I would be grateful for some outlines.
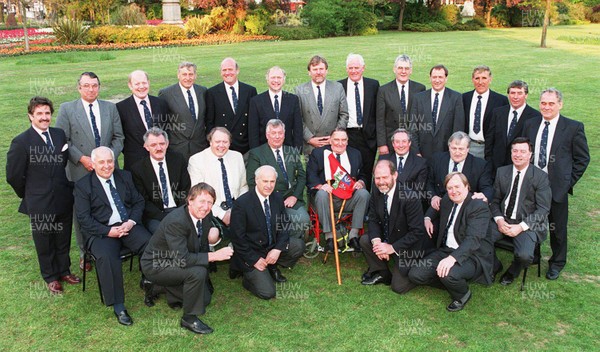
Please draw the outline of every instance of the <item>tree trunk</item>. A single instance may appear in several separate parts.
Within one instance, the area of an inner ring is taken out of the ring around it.
[[[400,3],[400,9],[399,18],[398,31],[402,31],[403,29],[403,17],[406,5],[406,0],[402,0]]]
[[[21,16],[22,26],[24,30],[25,49],[26,53],[30,51],[29,39],[28,34],[27,21],[25,4],[23,1],[19,1],[18,6],[19,4],[19,11],[21,12]]]
[[[546,44],[547,28],[549,24],[549,19],[551,4],[551,0],[546,0],[546,6],[542,31],[541,44],[541,48],[546,48]]]

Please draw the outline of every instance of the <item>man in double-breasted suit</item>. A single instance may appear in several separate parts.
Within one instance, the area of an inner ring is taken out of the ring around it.
[[[440,212],[430,207],[426,213],[425,224],[427,232],[430,236],[435,232],[439,232],[436,243],[437,250],[424,258],[427,265],[422,265],[411,268],[409,275],[410,280],[417,284],[439,286],[440,283],[450,294],[452,301],[447,307],[448,311],[453,312],[462,310],[472,295],[467,282],[473,280],[486,285],[492,284],[493,252],[493,246],[488,231],[490,219],[490,213],[488,205],[480,199],[473,199],[469,189],[468,179],[461,173],[453,172],[446,177],[445,184],[448,192],[441,201]],[[432,220],[439,216],[439,228],[435,229]]]
[[[255,148],[266,143],[267,141],[265,132],[268,121],[272,119],[280,119],[287,127],[285,133],[284,145],[295,147],[301,153],[303,145],[303,137],[302,116],[298,97],[294,94],[282,90],[285,83],[286,75],[285,71],[278,66],[274,66],[267,71],[266,77],[269,90],[257,95],[250,100],[250,107],[248,120],[249,140],[250,149]]]
[[[140,70],[131,72],[128,78],[128,86],[132,93],[131,96],[117,103],[116,106],[121,120],[123,131],[125,137],[123,150],[124,160],[124,169],[131,171],[132,166],[138,161],[148,156],[148,153],[144,147],[143,137],[145,132],[154,126],[159,126],[167,115],[167,106],[162,100],[157,97],[149,95],[150,85],[147,73]]]
[[[308,71],[311,81],[300,85],[296,87],[296,95],[299,97],[303,120],[304,150],[305,155],[309,155],[314,148],[322,147],[330,144],[329,139],[331,132],[336,128],[346,128],[348,121],[348,109],[345,92],[340,83],[326,79],[328,67],[327,61],[323,57],[317,56],[313,56],[307,66]]]
[[[527,268],[533,260],[536,243],[544,241],[547,235],[547,216],[549,212],[551,200],[551,191],[547,174],[530,163],[533,148],[529,140],[523,137],[516,137],[512,143],[511,156],[514,165],[504,166],[498,169],[496,179],[494,183],[494,198],[490,204],[490,208],[493,218],[490,226],[493,243],[505,237],[511,238],[514,246],[514,259],[508,269],[502,276],[500,281],[502,285],[508,285],[519,275],[522,268]]]
[[[57,118],[56,127],[62,129],[65,133],[67,138],[69,151],[69,161],[67,165],[67,176],[71,182],[76,182],[93,170],[91,155],[92,150],[101,146],[105,146],[111,149],[115,156],[115,164],[123,148],[124,136],[118,111],[114,103],[98,99],[100,87],[100,80],[94,72],[85,72],[80,75],[78,82],[78,88],[81,98],[73,101],[61,104]],[[77,219],[75,216],[73,221],[77,244],[80,249],[80,266],[83,270],[83,262],[84,244]],[[92,269],[88,266],[86,272]]]
[[[302,158],[299,149],[284,145],[285,130],[285,126],[281,120],[273,119],[267,123],[266,130],[267,143],[256,148],[250,149],[246,174],[249,189],[255,188],[255,172],[260,166],[269,165],[275,168],[278,172],[277,182],[274,190],[283,196],[285,208],[285,213],[288,217],[291,226],[288,232],[291,237],[303,239],[306,232],[309,228],[310,224],[310,219],[303,200],[303,194],[306,183],[306,174],[302,162]]]
[[[448,150],[447,141],[452,133],[465,130],[465,119],[461,94],[446,87],[448,72],[447,68],[442,65],[436,65],[430,71],[430,79],[432,88],[417,94],[414,99],[410,112],[410,128],[414,138],[413,143],[416,153],[429,160],[434,153]]]
[[[414,97],[416,94],[425,90],[425,86],[423,84],[410,80],[412,72],[412,63],[409,56],[403,54],[398,56],[395,60],[393,71],[395,75],[395,79],[388,83],[380,87],[377,95],[376,112],[376,133],[377,144],[380,156],[392,153],[393,146],[391,142],[392,134],[399,128],[409,129],[409,113],[411,109]]]
[[[410,134],[406,129],[400,128],[393,133],[392,138],[393,153],[384,154],[380,156],[379,160],[389,160],[394,164],[398,173],[397,180],[401,189],[410,190],[417,192],[418,196],[422,198],[426,198],[422,192],[426,189],[428,173],[427,161],[423,158],[410,151],[412,143]]]
[[[379,81],[364,77],[365,62],[362,56],[357,54],[349,54],[346,60],[346,69],[348,77],[339,81],[344,89],[348,106],[348,124],[346,130],[349,137],[349,146],[350,146],[360,151],[363,161],[367,190],[370,190],[372,173],[376,152],[377,145],[376,140],[376,100],[379,87]]]
[[[284,212],[283,198],[279,193],[273,192],[278,174],[273,166],[265,165],[257,169],[255,179],[256,187],[246,193],[233,203],[232,217],[236,220],[231,223],[231,241],[235,250],[231,264],[233,271],[238,270],[243,274],[243,287],[258,297],[264,299],[270,299],[276,296],[275,282],[281,283],[287,281],[277,266],[292,267],[297,261],[304,251],[305,245],[301,239],[289,237],[287,222]]]
[[[232,139],[230,148],[244,155],[249,151],[248,120],[250,101],[257,93],[256,88],[238,80],[239,71],[239,67],[236,61],[232,58],[225,58],[221,63],[221,68],[220,70],[223,81],[207,90],[207,125],[209,132],[215,127],[223,127],[231,132]]]
[[[13,139],[7,155],[6,172],[7,183],[11,185],[18,197],[22,199],[18,212],[29,215],[34,243],[36,250],[41,274],[51,293],[58,294],[64,292],[59,281],[64,281],[70,284],[76,284],[80,282],[79,278],[71,274],[69,253],[71,240],[71,230],[73,205],[72,184],[66,177],[65,168],[68,157],[68,148],[66,136],[62,130],[50,127],[53,105],[49,99],[42,97],[34,97],[29,101],[28,112],[31,127]]]
[[[533,118],[526,121],[523,130],[523,136],[528,137],[534,144],[534,164],[548,173],[552,195],[552,201],[549,215],[552,255],[549,260],[549,267],[546,277],[551,280],[556,280],[566,264],[567,254],[568,195],[572,193],[575,185],[584,173],[590,161],[590,156],[584,129],[584,125],[580,122],[570,119],[560,114],[563,104],[562,93],[554,88],[548,88],[542,92],[540,100],[540,111],[542,116]]]
[[[160,90],[158,96],[167,104],[168,114],[159,122],[159,126],[168,133],[170,138],[170,148],[179,153],[187,160],[193,155],[205,149],[208,145],[206,137],[209,130],[207,127],[207,116],[206,87],[199,85],[195,83],[197,76],[197,68],[196,64],[189,62],[183,62],[179,64],[177,76],[179,82]]]

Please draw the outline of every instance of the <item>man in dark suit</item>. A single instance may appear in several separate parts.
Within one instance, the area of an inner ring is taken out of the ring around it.
[[[439,233],[436,244],[438,250],[425,257],[426,265],[418,266],[411,268],[409,275],[410,280],[416,284],[423,285],[430,285],[445,288],[449,293],[453,301],[446,307],[449,312],[461,311],[470,299],[472,295],[467,282],[473,280],[480,283],[490,285],[492,281],[493,255],[493,246],[488,231],[490,219],[490,213],[488,205],[480,199],[473,199],[469,189],[469,183],[465,175],[458,172],[454,172],[447,175],[445,181],[447,193],[441,201],[440,212],[430,207],[426,213],[425,226],[428,234],[432,236],[434,232],[433,219],[440,217],[440,226],[434,231]]]
[[[393,71],[395,75],[395,79],[388,83],[380,87],[377,95],[376,112],[376,120],[377,144],[380,155],[391,154],[393,147],[391,143],[392,134],[399,128],[409,129],[409,113],[411,109],[414,97],[416,94],[425,90],[425,86],[423,84],[410,80],[412,72],[412,64],[411,60],[408,56],[403,54],[398,56],[395,61]]]
[[[536,110],[527,104],[528,90],[527,82],[516,80],[509,84],[507,91],[510,104],[494,109],[485,137],[486,143],[485,159],[491,162],[493,175],[499,167],[511,164],[511,145],[513,140],[522,134],[524,122],[541,114]]]
[[[489,163],[483,159],[475,157],[469,153],[470,145],[470,139],[466,133],[458,131],[453,134],[448,140],[449,152],[437,153],[431,158],[429,165],[428,192],[431,197],[430,205],[436,210],[439,210],[440,202],[443,197],[446,193],[446,188],[444,182],[446,175],[452,172],[460,172],[466,176],[469,182],[470,188],[474,198],[489,202],[493,196],[493,182]]]
[[[200,183],[191,188],[186,205],[178,208],[168,214],[148,243],[140,260],[142,270],[148,279],[152,281],[154,285],[159,285],[165,288],[168,305],[174,308],[183,307],[183,315],[179,325],[197,334],[210,334],[214,331],[197,317],[204,314],[206,309],[211,300],[212,293],[208,271],[209,263],[228,260],[233,253],[233,249],[227,246],[213,252],[209,252],[209,244],[214,244],[218,239],[218,229],[212,226],[211,217],[211,208],[216,198],[214,189],[206,183]]]
[[[13,139],[7,155],[6,178],[21,201],[19,212],[29,215],[32,233],[42,277],[47,284],[51,294],[59,294],[64,291],[59,281],[75,284],[80,282],[79,278],[71,274],[69,253],[71,240],[71,230],[73,205],[72,184],[67,179],[65,169],[68,158],[68,148],[66,136],[62,130],[50,127],[51,116],[54,111],[52,101],[43,97],[34,97],[29,101],[28,112],[31,127]]]
[[[376,154],[377,143],[376,142],[376,121],[375,117],[376,109],[376,100],[379,87],[379,81],[362,76],[365,68],[365,63],[363,57],[357,54],[349,54],[346,60],[346,69],[348,77],[339,81],[344,89],[348,106],[348,124],[346,130],[348,134],[350,146],[360,151],[363,161],[366,185],[367,190],[370,190],[372,172]]]
[[[465,131],[471,139],[470,153],[479,158],[490,160],[485,157],[485,152],[487,141],[485,137],[489,129],[493,110],[497,108],[508,104],[508,99],[503,95],[489,89],[492,79],[492,73],[490,67],[483,65],[475,67],[472,74],[472,81],[475,89],[462,94],[462,98],[465,116]]]
[[[231,264],[233,270],[240,270],[243,274],[243,287],[261,299],[270,299],[276,297],[275,282],[282,283],[287,281],[277,266],[292,267],[297,261],[304,251],[305,245],[301,239],[288,237],[283,199],[279,193],[274,191],[278,173],[272,166],[264,165],[257,169],[255,173],[255,188],[244,194],[233,203],[232,218],[236,219],[231,223],[231,240],[235,250]]]
[[[149,154],[133,166],[131,171],[136,187],[144,199],[145,203],[143,218],[144,226],[153,234],[165,216],[177,207],[186,204],[187,193],[191,187],[191,181],[187,169],[188,164],[178,152],[168,151],[169,142],[167,133],[157,127],[152,127],[143,135],[144,145]]]
[[[131,72],[128,78],[128,86],[132,93],[132,95],[116,104],[121,120],[123,131],[125,137],[123,150],[124,160],[124,169],[130,170],[135,162],[148,156],[148,152],[144,148],[143,136],[146,131],[154,126],[158,126],[162,120],[164,120],[167,114],[167,107],[165,103],[157,97],[149,95],[150,85],[147,73],[140,70]]]
[[[115,169],[114,153],[108,147],[99,147],[92,151],[91,156],[95,172],[84,177],[75,184],[75,211],[84,235],[86,247],[90,250],[96,259],[98,277],[101,284],[104,301],[107,306],[112,306],[119,323],[128,326],[134,324],[124,305],[124,292],[122,270],[122,264],[119,254],[124,247],[135,254],[141,255],[151,235],[142,225],[142,216],[144,208],[144,199],[138,192],[128,171]]]
[[[430,71],[430,79],[432,88],[417,94],[414,99],[410,112],[410,128],[414,138],[413,143],[417,154],[429,160],[434,153],[448,151],[447,141],[452,133],[465,130],[465,119],[461,94],[446,87],[448,72],[447,68],[442,65],[435,65]]]
[[[322,147],[315,149],[311,153],[307,166],[307,186],[309,194],[317,211],[322,228],[326,238],[326,247],[327,251],[333,251],[332,219],[330,217],[330,205],[329,196],[333,191],[333,187],[327,182],[334,179],[330,165],[329,157],[332,153],[350,177],[355,180],[352,196],[346,202],[344,211],[352,211],[352,225],[348,236],[349,246],[356,250],[360,250],[360,245],[358,239],[359,230],[363,228],[364,217],[366,213],[370,196],[365,187],[365,179],[360,151],[348,146],[348,137],[344,129],[336,128],[330,136],[331,146]],[[343,200],[332,193],[334,211],[338,212],[341,207]]]
[[[491,228],[492,241],[495,242],[505,237],[511,238],[514,245],[514,258],[509,269],[501,276],[501,285],[510,285],[519,274],[522,268],[527,268],[533,260],[536,243],[540,243],[544,241],[547,235],[547,216],[549,212],[552,195],[547,174],[535,166],[530,164],[532,153],[532,146],[529,140],[523,137],[517,137],[512,143],[511,157],[514,165],[504,166],[498,169],[496,179],[494,183],[494,198],[490,204],[490,208],[493,218]]]
[[[379,160],[388,160],[394,163],[398,172],[397,181],[403,190],[411,190],[416,191],[419,197],[424,197],[423,191],[425,191],[427,182],[428,172],[427,161],[423,158],[416,155],[410,152],[411,145],[412,145],[410,133],[405,129],[399,128],[391,136],[394,153],[385,154],[380,156]]]
[[[231,149],[244,155],[250,150],[248,132],[248,117],[251,98],[257,95],[256,88],[238,80],[239,71],[239,67],[236,61],[232,58],[225,58],[221,63],[221,67],[220,71],[223,82],[211,87],[207,92],[207,125],[209,132],[215,127],[224,127],[232,133]]]
[[[307,66],[308,73],[312,81],[300,85],[296,87],[296,94],[299,98],[303,118],[304,154],[309,155],[314,148],[322,147],[330,144],[329,138],[332,131],[336,128],[346,128],[348,121],[348,107],[345,93],[342,86],[338,82],[327,80],[328,63],[325,58],[317,55],[312,57]]]
[[[268,90],[254,97],[250,101],[250,107],[248,121],[249,140],[250,148],[255,148],[266,143],[265,133],[267,123],[272,119],[279,119],[288,127],[285,136],[284,145],[295,147],[298,151],[302,152],[303,140],[302,116],[298,97],[294,94],[281,90],[285,84],[286,74],[284,70],[277,66],[274,66],[267,71],[266,77],[269,88]]]
[[[552,201],[549,215],[552,255],[549,260],[549,267],[546,277],[551,280],[556,280],[566,264],[567,254],[568,194],[572,194],[574,186],[584,173],[590,161],[589,151],[583,123],[568,118],[560,114],[563,104],[561,92],[554,88],[548,88],[542,92],[540,100],[540,111],[542,116],[533,118],[526,121],[523,130],[523,135],[534,142],[534,164],[548,173],[552,194]]]
[[[302,163],[301,150],[293,147],[283,145],[286,133],[284,124],[281,120],[273,119],[267,122],[266,131],[266,135],[267,143],[250,150],[246,174],[249,189],[255,188],[255,172],[260,166],[269,165],[278,170],[278,175],[275,187],[275,191],[281,194],[284,200],[285,212],[291,226],[288,232],[291,237],[303,239],[306,232],[309,228],[310,224],[310,219],[303,200],[303,194],[306,184],[306,174]]]
[[[97,75],[92,72],[84,72],[79,76],[78,85],[79,99],[61,104],[56,123],[56,127],[62,129],[65,133],[67,138],[69,151],[69,160],[66,171],[68,179],[72,182],[76,182],[93,170],[91,158],[91,151],[100,146],[110,147],[115,156],[115,164],[123,148],[124,138],[122,126],[117,108],[113,103],[98,99],[100,87],[100,81]],[[77,244],[80,250],[80,267],[83,271],[84,243],[79,224],[75,216],[73,222]],[[90,271],[91,265],[84,269]]]
[[[399,187],[396,179],[398,175],[394,163],[388,160],[380,160],[375,167],[374,174],[374,182],[378,189],[373,189],[370,201],[368,236],[361,236],[360,243],[368,265],[368,271],[364,274],[361,284],[366,285],[372,285],[381,283],[390,284],[393,291],[400,294],[405,293],[416,286],[407,278],[410,268],[419,264],[433,246],[430,238],[426,235],[423,223],[423,211],[418,195],[410,190],[404,190]],[[392,263],[391,272],[388,266],[388,262]]]
[[[193,155],[205,149],[208,145],[206,137],[209,130],[207,128],[207,116],[206,87],[199,85],[195,83],[197,76],[197,67],[194,63],[188,62],[183,62],[179,64],[177,76],[179,82],[160,90],[158,96],[166,103],[169,114],[159,121],[159,126],[169,134],[171,150],[178,152],[187,160]]]

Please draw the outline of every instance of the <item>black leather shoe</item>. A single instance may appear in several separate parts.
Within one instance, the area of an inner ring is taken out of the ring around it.
[[[176,310],[178,310],[182,308],[182,303],[180,302],[175,302],[173,303],[168,303],[168,305],[171,309]]]
[[[355,251],[360,252],[361,250],[360,244],[359,243],[359,239],[356,237],[355,237],[349,240],[349,247],[353,248]]]
[[[509,285],[514,281],[514,277],[513,274],[508,271],[507,271],[501,276],[500,280],[500,284],[505,286]]]
[[[554,280],[558,279],[560,272],[559,270],[551,268],[549,268],[546,274],[546,278],[549,280]]]
[[[276,267],[269,266],[268,269],[270,274],[274,281],[280,283],[287,282],[287,278],[284,276],[282,274],[278,268]]]
[[[391,283],[391,279],[389,278],[384,278],[382,275],[378,274],[373,274],[371,277],[365,280],[362,280],[361,284],[366,285],[375,285],[380,284],[382,283],[386,285],[390,285]]]
[[[153,290],[154,284],[150,281],[146,279],[143,279],[141,283],[142,287],[144,291],[144,304],[149,307],[153,307],[155,305],[154,300],[156,298],[153,292]]]
[[[366,271],[362,274],[361,281],[365,281],[370,279],[371,277],[371,272],[370,274],[368,270]]]
[[[470,291],[467,293],[467,297],[463,302],[459,300],[457,300],[453,301],[450,305],[447,306],[447,310],[450,312],[456,312],[462,310],[471,298],[472,295]]]
[[[232,279],[236,279],[238,277],[242,277],[242,272],[234,269],[230,267],[229,270],[229,278]]]
[[[180,326],[198,334],[209,334],[213,332],[213,329],[208,326],[201,321],[197,317],[194,322],[190,323],[183,319],[181,319]]]
[[[118,313],[114,313],[117,318],[119,324],[127,326],[131,326],[133,324],[133,320],[132,319],[129,315],[127,311],[128,310],[124,310]]]
[[[332,253],[334,252],[334,248],[333,239],[329,238],[331,239],[326,239],[326,244],[325,248],[327,252]]]

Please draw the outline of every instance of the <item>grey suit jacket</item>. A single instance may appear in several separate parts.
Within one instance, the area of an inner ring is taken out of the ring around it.
[[[86,111],[81,99],[61,104],[56,123],[56,127],[65,131],[69,148],[69,161],[67,165],[67,177],[74,183],[89,173],[79,161],[82,156],[90,156],[92,150],[96,148],[94,135],[92,130],[91,123],[87,116]],[[101,146],[109,147],[115,153],[115,163],[123,148],[124,136],[118,111],[115,104],[104,100],[98,100],[100,115],[100,127]]]
[[[335,81],[326,80],[323,107],[323,114],[320,115],[311,82],[304,83],[296,87],[295,91],[299,98],[303,118],[304,126],[303,132],[304,138],[304,152],[309,155],[313,148],[306,142],[314,137],[329,136],[336,127],[346,128],[348,121],[348,109],[347,105],[346,94],[341,84]]]

